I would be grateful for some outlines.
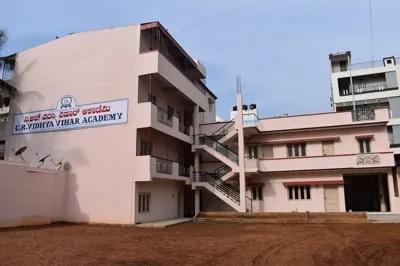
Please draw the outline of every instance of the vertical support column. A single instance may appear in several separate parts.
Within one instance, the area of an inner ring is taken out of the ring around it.
[[[344,189],[344,185],[338,185],[339,202],[339,211],[342,212],[346,212],[345,194]]]
[[[194,145],[198,145],[199,141],[198,143],[199,125],[199,106],[197,105],[194,106],[193,115],[193,127]],[[194,151],[193,148],[192,151]]]
[[[195,216],[199,214],[200,212],[200,189],[198,188],[196,188],[195,193]]]
[[[194,164],[194,170],[195,174],[194,175],[194,180],[192,181],[196,182],[199,182],[198,173],[200,170],[200,158],[199,151],[195,151]]]
[[[244,156],[244,141],[243,118],[243,108],[241,90],[240,79],[238,76],[238,81],[237,104],[237,111],[235,119],[235,126],[238,131],[238,147],[239,165],[238,170],[239,168],[239,174],[240,194],[240,212],[246,212],[246,179],[245,175]]]
[[[131,218],[130,220],[132,225],[135,224],[136,224],[136,198],[137,200],[136,193],[137,189],[136,188],[136,182],[132,182],[131,195]]]
[[[385,198],[385,190],[383,184],[383,175],[379,175],[378,178],[379,197],[380,201],[380,211],[382,212],[386,212],[387,210],[387,208]]]
[[[390,211],[392,212],[396,212],[396,201],[394,193],[394,186],[392,170],[391,170],[387,172],[387,177],[388,189],[388,193],[390,205]]]

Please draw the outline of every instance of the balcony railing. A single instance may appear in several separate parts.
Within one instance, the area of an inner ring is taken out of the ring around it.
[[[190,167],[186,166],[183,164],[179,164],[179,176],[190,177]]]
[[[0,115],[9,113],[9,106],[0,106]]]
[[[179,130],[180,132],[185,134],[189,136],[190,136],[190,126],[185,125],[183,122],[180,122],[179,125]]]
[[[354,122],[359,121],[364,121],[375,120],[375,109],[369,108],[364,108],[362,109],[356,109],[356,111],[352,111],[352,118]]]
[[[365,93],[378,92],[382,91],[387,90],[387,84],[385,83],[374,85],[376,84],[359,83],[361,84],[354,84],[354,94],[361,94]],[[340,90],[339,89],[340,96],[346,96],[351,95],[351,88],[346,89]]]
[[[358,154],[357,157],[357,165],[373,165],[380,164],[380,155],[376,153],[367,153],[363,154]]]
[[[171,116],[165,111],[158,107],[157,110],[157,120],[161,123],[170,127],[172,127],[172,116]]]
[[[375,61],[372,61],[360,63],[352,64],[351,67],[352,70],[366,69],[370,68],[379,67],[383,67],[384,65],[383,60],[379,60]]]
[[[173,162],[171,161],[166,160],[158,158],[156,158],[156,171],[157,173],[168,174],[172,174],[172,166]]]

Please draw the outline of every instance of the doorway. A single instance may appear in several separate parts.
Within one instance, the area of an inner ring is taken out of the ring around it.
[[[378,179],[377,175],[367,175],[363,176],[344,176],[345,185],[344,186],[346,209],[346,211],[362,211],[377,212],[381,211],[381,206]],[[385,188],[387,193],[387,184]]]
[[[191,185],[185,185],[184,188],[184,217],[194,217],[195,215],[195,190],[192,189]]]

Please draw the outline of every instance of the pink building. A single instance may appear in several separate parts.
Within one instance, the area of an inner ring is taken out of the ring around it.
[[[200,62],[191,58],[159,22],[72,34],[19,53],[16,57],[16,67],[12,79],[7,82],[16,88],[9,107],[8,122],[0,123],[0,145],[4,151],[4,159],[10,162],[27,164],[33,167],[38,167],[40,158],[49,155],[40,168],[57,169],[53,164],[62,159],[68,171],[67,194],[65,206],[65,217],[66,221],[129,224],[187,216],[194,216],[194,192],[190,186],[193,173],[194,157],[192,151],[193,135],[200,123],[215,122],[215,96],[205,85],[206,71]],[[0,163],[0,177],[12,169]],[[14,155],[16,151],[24,146],[28,147],[22,157]]]
[[[0,154],[6,162],[0,162],[0,203],[11,202],[16,192],[29,195],[26,203],[7,208],[13,213],[0,216],[0,225],[24,216],[40,216],[43,220],[120,224],[133,224],[182,217],[192,217],[201,211],[309,212],[381,211],[400,212],[398,193],[398,178],[386,131],[386,124],[389,118],[387,109],[359,110],[355,115],[350,112],[327,113],[260,119],[254,115],[243,115],[241,95],[237,95],[238,113],[233,121],[217,123],[215,109],[216,96],[205,86],[206,70],[198,60],[193,60],[158,22],[73,34],[16,54],[17,63],[12,79],[6,82],[16,88],[8,94],[7,110],[0,115]],[[27,147],[21,156],[14,155],[21,147]],[[64,165],[58,172],[58,162]]]
[[[354,211],[383,212],[400,212],[400,207],[398,183],[399,179],[394,162],[393,153],[389,151],[389,144],[386,126],[389,119],[388,109],[358,110],[356,114],[350,112],[321,113],[260,119],[255,114],[243,115],[241,98],[238,94],[238,110],[235,118],[232,122],[202,124],[194,146],[196,150],[195,169],[199,166],[200,171],[196,173],[196,180],[191,186],[197,190],[200,211],[304,212],[337,212]]]

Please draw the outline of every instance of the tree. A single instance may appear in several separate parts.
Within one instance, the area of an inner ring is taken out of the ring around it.
[[[0,61],[3,61],[4,65],[3,67],[7,69],[8,70],[14,70],[15,64],[15,54],[13,55],[2,57],[0,57]],[[6,30],[4,29],[0,29],[0,53],[3,48],[8,40]]]

